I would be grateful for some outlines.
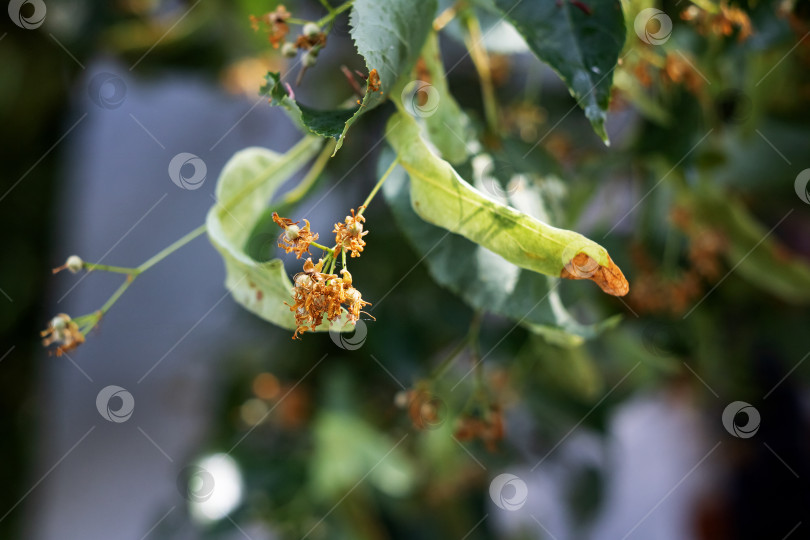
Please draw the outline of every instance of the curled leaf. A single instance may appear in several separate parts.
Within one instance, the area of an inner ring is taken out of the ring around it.
[[[245,308],[263,319],[283,328],[294,330],[296,326],[293,314],[285,303],[291,303],[293,286],[280,259],[263,262],[255,260],[248,252],[252,232],[264,213],[270,199],[278,188],[306,163],[322,146],[321,140],[314,136],[307,136],[284,155],[263,148],[251,147],[236,153],[224,167],[217,182],[216,195],[217,201],[209,211],[206,222],[209,239],[222,256],[226,267],[226,287],[237,302]],[[268,254],[276,248],[277,234],[273,234],[261,249]],[[339,320],[334,326],[341,331],[352,331],[353,325],[342,325]],[[329,324],[323,324],[317,330],[329,330]]]
[[[411,177],[411,201],[413,209],[423,220],[465,237],[502,257],[516,266],[555,277],[563,276],[564,269],[581,254],[596,262],[591,278],[609,294],[622,295],[627,293],[628,285],[622,274],[611,260],[605,248],[576,232],[557,228],[486,196],[461,178],[451,165],[433,153],[422,138],[418,124],[407,114],[397,113],[389,121],[385,135],[397,154],[400,163]]]

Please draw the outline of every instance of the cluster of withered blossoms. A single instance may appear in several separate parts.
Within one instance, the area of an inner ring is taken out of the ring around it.
[[[320,259],[316,265],[308,256],[303,266],[303,271],[294,277],[293,304],[287,304],[294,314],[296,326],[292,339],[297,339],[299,334],[314,330],[323,323],[324,318],[331,322],[336,322],[345,312],[347,320],[353,324],[359,320],[362,308],[371,303],[363,300],[360,292],[352,285],[352,277],[345,265],[345,253],[350,253],[352,257],[359,257],[366,243],[362,238],[369,232],[363,230],[363,205],[357,211],[351,210],[351,215],[346,217],[343,223],[335,224],[333,231],[335,235],[335,246],[330,248],[314,243],[318,238],[317,233],[311,233],[309,221],[303,219],[305,226],[301,228],[298,223],[273,213],[273,221],[285,230],[278,239],[278,246],[288,253],[295,253],[298,258],[309,251],[310,247],[317,247],[327,252],[326,259]],[[344,266],[339,273],[334,273],[337,257],[342,254]]]
[[[70,316],[64,313],[58,315],[51,320],[47,329],[41,332],[43,340],[43,346],[57,345],[54,355],[59,356],[76,348],[85,341],[84,335],[80,331],[76,322],[72,320]]]

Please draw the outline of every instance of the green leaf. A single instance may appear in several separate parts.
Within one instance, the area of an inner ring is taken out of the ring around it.
[[[292,330],[296,327],[292,311],[283,303],[292,301],[292,285],[280,258],[261,263],[250,257],[246,251],[251,232],[263,214],[269,201],[277,189],[322,148],[322,141],[316,136],[307,136],[284,155],[263,148],[251,147],[236,153],[224,167],[218,180],[216,191],[217,202],[209,211],[206,222],[209,239],[222,256],[226,267],[226,278],[225,285],[235,300],[247,310],[280,327]],[[337,321],[334,328],[349,332],[351,324],[344,328],[343,321]],[[325,323],[318,330],[329,330],[329,325]]]
[[[528,52],[528,47],[524,39],[510,23],[504,20],[503,16],[494,6],[491,0],[468,0],[467,9],[473,12],[475,17],[480,21],[482,44],[485,50],[492,53],[509,55]],[[442,30],[443,34],[457,41],[461,46],[465,46],[465,39],[467,31],[460,17],[454,17]],[[456,6],[456,0],[439,0],[439,13]]]
[[[428,132],[428,137],[438,150],[443,158],[453,164],[461,163],[467,160],[469,154],[466,142],[470,123],[449,91],[440,55],[438,39],[435,33],[430,34],[422,51],[421,56],[429,81],[415,80],[404,87],[402,97],[403,105],[410,114],[423,119]]]
[[[471,240],[518,267],[555,277],[572,276],[577,279],[592,279],[608,294],[625,295],[629,289],[623,275],[602,246],[573,231],[555,228],[535,218],[488,197],[460,178],[452,166],[434,154],[422,139],[419,127],[409,115],[400,112],[392,116],[388,123],[386,137],[396,152],[400,163],[411,177],[410,195],[413,209],[423,220]],[[584,271],[587,264],[587,276]]]
[[[512,319],[552,343],[565,347],[577,346],[618,322],[618,317],[613,317],[596,325],[582,325],[569,314],[563,305],[557,290],[559,280],[517,267],[491,251],[459,235],[448,232],[421,219],[412,209],[408,176],[402,167],[397,167],[383,185],[383,192],[399,227],[425,263],[432,278],[440,285],[447,288],[475,309],[482,309]],[[390,151],[380,157],[380,170],[386,169],[394,157]]]
[[[267,83],[260,90],[260,94],[270,96],[272,105],[282,106],[289,112],[294,122],[313,133],[336,139],[335,153],[341,147],[349,129],[359,117],[376,107],[386,100],[394,89],[399,78],[410,71],[431,29],[436,9],[436,0],[355,0],[350,14],[351,34],[358,52],[364,58],[368,73],[375,69],[380,79],[380,89],[372,92],[367,81],[365,94],[359,107],[336,110],[317,110],[296,102],[289,94],[281,81],[278,73],[267,73]]]
[[[314,498],[325,500],[334,500],[351,491],[367,478],[369,483],[386,494],[400,497],[409,493],[414,487],[414,467],[396,441],[389,438],[364,421],[352,414],[340,410],[321,413],[315,420],[313,429],[315,448],[311,463],[311,487]]]
[[[280,73],[269,72],[266,76],[266,84],[260,88],[260,94],[268,96],[271,100],[271,105],[284,107],[289,113],[292,119],[302,130],[311,132],[315,134],[340,140],[347,122],[357,113],[359,107],[334,110],[317,110],[297,102],[289,96],[288,92],[281,80]]]
[[[583,0],[576,2],[569,0],[494,0],[495,5],[518,30],[536,56],[555,70],[567,85],[571,93],[583,109],[597,134],[607,143],[608,139],[604,126],[610,95],[613,72],[625,40],[625,28],[621,5],[618,0]]]

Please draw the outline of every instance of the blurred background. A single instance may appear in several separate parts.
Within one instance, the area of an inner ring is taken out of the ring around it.
[[[78,349],[58,358],[42,349],[39,333],[56,313],[81,314],[97,310],[123,279],[114,273],[51,274],[71,253],[105,265],[136,266],[204,221],[220,170],[234,152],[251,145],[286,151],[301,137],[291,121],[257,92],[267,70],[298,73],[249,22],[279,4],[273,1],[11,0],[0,34],[3,164],[0,218],[5,235],[0,280],[0,537],[32,539],[446,539],[646,539],[807,538],[810,519],[808,424],[810,257],[810,3],[798,1],[725,3],[665,2],[658,6],[675,28],[639,33],[633,23],[647,2],[622,2],[629,27],[607,125],[613,145],[605,148],[554,73],[531,56],[513,32],[481,10],[505,138],[499,145],[488,141],[498,177],[529,169],[558,195],[560,223],[605,244],[630,281],[632,293],[623,299],[607,297],[587,282],[566,282],[559,287],[571,312],[583,323],[621,314],[621,323],[579,346],[565,346],[498,316],[478,313],[433,281],[420,255],[410,247],[382,196],[367,211],[368,248],[351,270],[377,320],[366,319],[351,338],[309,333],[300,342],[238,307],[225,290],[223,262],[203,235],[140,277]],[[364,116],[295,214],[325,233],[363,200],[376,181],[382,127],[390,105]],[[359,69],[346,13],[337,18],[323,53],[294,91],[302,102],[328,109],[353,95],[339,67]],[[453,23],[439,36],[451,90],[482,135],[484,123],[478,76]],[[172,183],[168,163],[183,151],[201,158],[205,179],[190,188]],[[440,378],[430,375],[465,340],[471,326],[480,327],[477,346],[464,351]],[[285,1],[294,18],[314,20],[326,13],[320,1]],[[484,368],[470,376],[481,350]]]

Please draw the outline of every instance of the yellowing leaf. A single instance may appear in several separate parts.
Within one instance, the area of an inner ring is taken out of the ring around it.
[[[411,177],[411,201],[414,210],[423,220],[465,237],[495,253],[517,266],[543,274],[572,279],[591,279],[609,294],[623,297],[629,290],[629,284],[603,247],[576,232],[553,227],[531,216],[491,199],[460,178],[451,165],[433,153],[422,138],[418,124],[408,115],[401,112],[392,116],[387,127],[386,136],[397,154],[400,163]]]

